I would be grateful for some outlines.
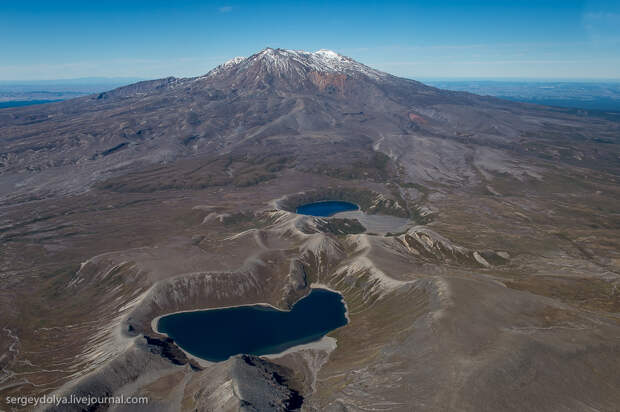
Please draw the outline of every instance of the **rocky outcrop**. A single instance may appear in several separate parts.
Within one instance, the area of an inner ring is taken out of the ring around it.
[[[256,356],[242,355],[233,359],[232,374],[235,391],[241,402],[240,410],[245,412],[274,411],[280,412],[300,410],[303,404],[304,398],[298,391],[291,386],[292,382],[293,371]]]

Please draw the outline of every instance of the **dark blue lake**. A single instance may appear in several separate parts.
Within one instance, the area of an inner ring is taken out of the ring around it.
[[[309,295],[296,303],[290,311],[283,311],[264,306],[257,305],[178,313],[164,316],[158,320],[157,327],[158,331],[171,337],[181,348],[197,357],[215,362],[226,360],[232,355],[241,354],[261,355],[279,353],[293,346],[318,340],[330,331],[347,324],[345,307],[341,295],[324,289],[313,289]]]
[[[340,212],[357,210],[360,208],[353,203],[341,201],[322,201],[320,202],[311,203],[300,206],[296,209],[296,213],[301,214],[322,217],[328,217]]]

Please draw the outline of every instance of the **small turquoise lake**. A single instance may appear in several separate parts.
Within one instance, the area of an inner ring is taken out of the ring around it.
[[[174,340],[178,346],[196,357],[215,362],[226,360],[231,356],[239,354],[265,355],[279,353],[293,346],[312,342],[320,339],[329,332],[347,323],[346,309],[341,295],[324,289],[313,289],[310,294],[296,303],[290,311],[284,311],[261,305],[244,306],[177,313],[161,317],[157,324],[157,331],[166,334]]]
[[[359,210],[359,207],[353,203],[341,201],[322,201],[320,202],[311,203],[299,206],[296,210],[296,213],[306,215],[321,217],[328,217],[340,212]]]

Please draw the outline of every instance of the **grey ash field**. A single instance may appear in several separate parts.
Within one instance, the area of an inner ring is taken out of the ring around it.
[[[72,394],[149,396],[146,410],[257,411],[282,410],[331,411],[617,411],[620,404],[620,122],[604,113],[552,108],[442,90],[380,72],[334,53],[266,49],[248,58],[237,58],[198,78],[154,80],[58,103],[0,110],[0,402],[13,395]],[[285,309],[307,294],[315,282],[343,293],[351,321],[314,345],[276,357],[237,356],[218,364],[192,359],[150,327],[154,317],[177,311],[264,302]],[[367,222],[383,218],[382,231],[364,231],[362,218],[317,218],[294,214],[297,205],[324,198],[358,203]],[[389,218],[407,218],[411,224],[390,231]],[[139,410],[136,406],[114,406],[114,410]]]

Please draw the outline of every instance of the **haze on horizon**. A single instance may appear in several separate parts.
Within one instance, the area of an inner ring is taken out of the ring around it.
[[[259,4],[249,1],[225,1],[221,2],[186,0],[172,3],[160,0],[88,2],[60,0],[56,2],[38,1],[3,1],[0,17],[0,80],[27,80],[93,77],[120,77],[155,78],[168,76],[185,77],[200,75],[226,60],[236,56],[247,56],[267,46],[311,51],[328,48],[384,71],[410,78],[620,79],[620,5],[612,1],[567,1],[553,0],[512,2],[439,0],[431,3],[418,1],[358,2],[298,2],[270,1]]]

